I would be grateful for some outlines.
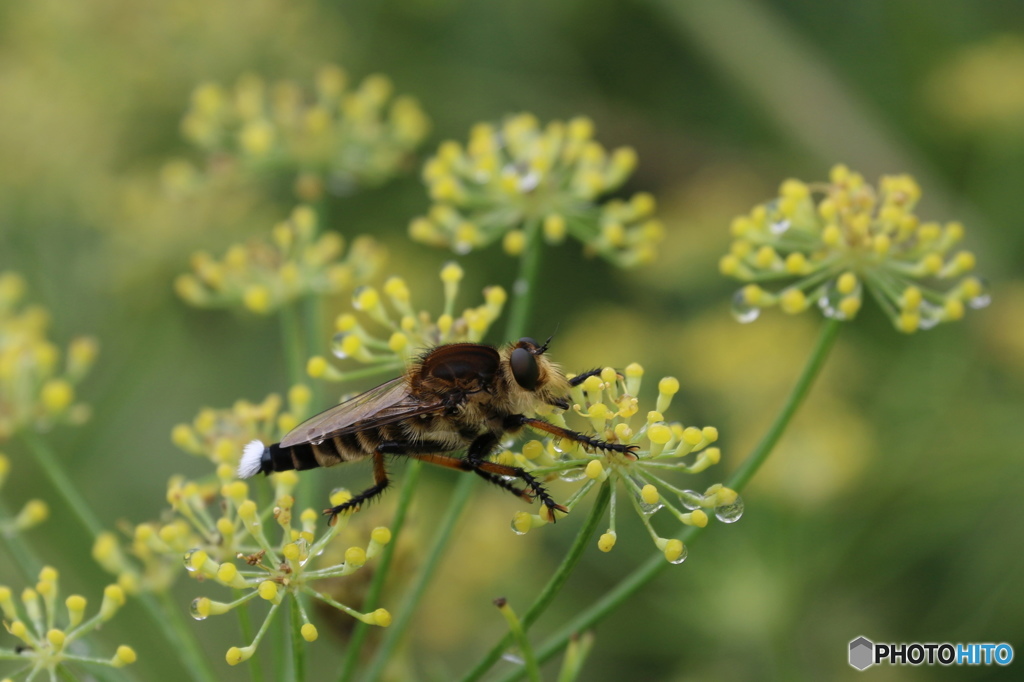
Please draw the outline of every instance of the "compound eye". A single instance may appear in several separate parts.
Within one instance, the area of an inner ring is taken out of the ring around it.
[[[539,347],[540,345],[536,340],[531,337],[523,337],[519,339],[519,344],[527,344],[535,348]]]
[[[532,391],[536,389],[539,377],[539,368],[536,359],[530,351],[525,348],[517,348],[512,351],[510,358],[510,364],[513,376],[515,380],[523,389]]]

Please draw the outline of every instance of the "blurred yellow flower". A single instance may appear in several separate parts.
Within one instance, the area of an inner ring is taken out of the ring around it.
[[[447,263],[439,273],[444,293],[444,311],[434,319],[427,311],[417,311],[412,305],[412,291],[404,279],[396,276],[386,280],[381,290],[368,286],[357,289],[353,296],[352,308],[360,314],[344,313],[335,320],[336,333],[332,342],[334,354],[341,359],[352,359],[376,369],[381,373],[400,370],[410,363],[423,351],[441,344],[460,342],[479,342],[502,311],[507,295],[504,289],[498,286],[486,286],[483,291],[484,303],[479,306],[465,309],[455,318],[455,304],[464,272],[456,263]],[[351,377],[351,373],[337,370],[322,357],[314,356],[308,363],[307,370],[311,377],[344,380]]]
[[[665,229],[655,217],[656,203],[649,193],[637,193],[628,201],[613,199],[601,203],[601,197],[621,186],[633,172],[637,162],[635,150],[626,146],[610,152],[593,139],[594,124],[582,116],[566,122],[554,120],[542,129],[534,115],[525,113],[507,117],[500,126],[482,123],[473,127],[466,148],[454,141],[445,141],[423,167],[423,176],[434,204],[426,216],[413,219],[408,230],[414,241],[450,248],[461,255],[501,239],[506,253],[519,256],[535,233],[550,243],[558,243],[571,235],[583,243],[588,252],[600,254],[618,265],[628,266],[651,261]]]
[[[256,240],[231,246],[220,262],[205,252],[197,252],[192,259],[192,273],[182,274],[175,281],[176,292],[188,303],[203,307],[225,307],[240,306],[259,314],[266,314],[304,296],[331,294],[352,288],[374,275],[382,264],[385,256],[384,250],[372,238],[361,236],[355,239],[342,260],[345,245],[343,238],[333,231],[318,235],[316,213],[308,207],[298,206],[288,220],[279,223],[272,231],[270,242]]]
[[[962,318],[967,307],[980,308],[989,304],[987,285],[979,278],[966,274],[974,270],[975,258],[970,251],[949,252],[963,238],[964,228],[960,223],[921,222],[913,211],[922,192],[914,179],[907,175],[881,177],[877,189],[866,183],[862,176],[839,164],[832,169],[829,182],[810,184],[791,179],[782,183],[778,197],[733,220],[731,231],[734,238],[729,253],[720,260],[720,272],[749,283],[735,294],[733,312],[742,323],[755,320],[763,307],[776,306],[794,315],[816,304],[827,317],[843,320],[853,319],[861,307],[865,287],[871,292],[898,330],[908,333]],[[783,289],[768,291],[759,282],[790,281]],[[940,289],[941,282],[959,279],[953,286]]]
[[[0,442],[21,429],[44,431],[59,423],[83,423],[89,415],[87,405],[75,402],[75,387],[91,368],[98,353],[98,346],[95,340],[85,337],[73,338],[61,363],[61,351],[47,336],[50,320],[48,312],[41,307],[23,305],[26,284],[21,276],[12,272],[0,273]]]
[[[392,97],[393,85],[385,75],[369,75],[358,86],[350,87],[347,74],[339,66],[327,65],[316,74],[314,92],[309,95],[294,81],[281,81],[268,86],[261,77],[251,74],[242,76],[231,91],[216,83],[205,83],[193,90],[190,106],[180,125],[185,138],[210,155],[211,167],[218,169],[233,164],[250,173],[284,172],[294,174],[295,192],[304,202],[318,199],[326,191],[343,195],[358,187],[380,184],[409,168],[413,152],[429,133],[430,121],[414,98],[406,96]],[[191,174],[179,172],[174,176],[192,182]]]

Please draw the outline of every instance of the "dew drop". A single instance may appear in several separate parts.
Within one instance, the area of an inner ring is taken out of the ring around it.
[[[920,330],[927,330],[935,327],[943,319],[944,309],[924,300],[918,308],[919,318],[918,326]]]
[[[726,505],[722,505],[715,507],[714,512],[717,519],[722,522],[730,524],[734,523],[740,519],[744,511],[744,503],[738,495],[733,503]]]
[[[691,490],[685,490],[679,497],[681,504],[687,509],[691,511],[700,508],[703,497],[701,493]]]
[[[734,318],[741,323],[748,323],[752,322],[758,318],[760,314],[760,308],[749,304],[746,300],[743,290],[739,290],[734,295],[732,299],[731,312]]]
[[[991,295],[988,282],[984,279],[979,279],[981,287],[981,292],[976,296],[967,301],[968,306],[973,309],[979,309],[987,307],[991,302]]]
[[[332,338],[331,352],[334,356],[340,359],[346,359],[349,355],[343,351],[343,342],[350,332],[337,332]]]
[[[191,603],[189,608],[189,612],[192,618],[198,621],[205,620],[208,616],[200,611],[199,605],[202,599],[203,598],[195,598]]]
[[[523,531],[518,528],[516,524],[515,518],[514,517],[510,524],[511,529],[514,534],[522,536],[522,535],[526,535],[526,531]]]
[[[842,320],[846,320],[848,316],[841,310],[840,303],[845,296],[840,292],[837,286],[836,280],[831,280],[825,286],[825,290],[818,299],[817,303],[824,316],[831,319]]]
[[[673,560],[672,559],[669,563],[676,565],[683,563],[686,559],[688,555],[688,551],[684,544],[679,556]]]
[[[534,171],[531,171],[520,177],[518,185],[519,191],[523,193],[528,193],[534,190],[539,185],[540,179],[540,175]]]
[[[559,479],[565,482],[570,483],[577,482],[586,478],[585,468],[577,467],[560,472]]]
[[[184,566],[188,572],[194,572],[198,569],[192,565],[192,558],[194,554],[200,550],[200,548],[193,548],[184,554],[183,558]]]
[[[769,227],[770,232],[775,235],[781,235],[790,229],[792,222],[788,219],[782,219],[772,223]]]
[[[524,665],[524,659],[519,655],[515,653],[507,652],[502,655],[502,659],[508,662],[512,663],[516,665]]]

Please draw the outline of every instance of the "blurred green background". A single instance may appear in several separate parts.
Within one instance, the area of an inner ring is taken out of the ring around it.
[[[158,190],[158,170],[172,157],[198,158],[177,131],[192,88],[210,79],[230,86],[244,72],[308,83],[317,66],[338,62],[356,78],[379,71],[421,102],[435,125],[424,156],[442,139],[464,139],[471,124],[526,110],[545,120],[588,114],[605,146],[633,145],[641,164],[626,190],[654,192],[669,235],[656,263],[629,273],[583,257],[574,241],[546,253],[542,281],[559,299],[534,310],[534,337],[560,329],[553,352],[570,370],[640,361],[654,377],[672,373],[683,383],[673,417],[720,428],[724,460],[704,481],[721,480],[757,440],[795,379],[822,321],[814,313],[792,318],[772,311],[746,327],[731,320],[728,300],[737,285],[716,273],[731,217],[772,196],[783,178],[823,179],[833,163],[844,162],[873,181],[882,173],[912,172],[925,190],[918,212],[924,219],[961,220],[993,293],[992,307],[928,332],[901,336],[872,303],[844,330],[826,371],[769,463],[745,494],[746,517],[702,536],[684,565],[672,568],[596,628],[596,647],[583,679],[837,679],[857,675],[846,663],[847,642],[861,634],[877,642],[985,641],[1024,645],[1024,446],[1024,229],[1024,13],[1018,0],[993,1],[701,2],[583,0],[509,3],[451,0],[357,3],[268,0],[137,2],[131,1],[0,3],[0,269],[16,269],[29,280],[33,300],[51,308],[57,342],[88,332],[103,344],[98,366],[80,390],[95,412],[84,427],[59,429],[48,437],[104,522],[158,517],[171,473],[199,475],[209,464],[178,452],[169,431],[205,406],[221,407],[288,388],[277,321],[248,314],[190,309],[173,294],[172,282],[196,248],[219,254],[233,241],[264,232],[293,207],[287,193],[263,187],[176,203]],[[521,538],[505,530],[518,501],[481,485],[404,654],[420,679],[447,679],[478,659],[505,629],[489,601],[501,595],[524,610],[571,539],[582,515]],[[332,200],[330,230],[376,235],[392,252],[387,270],[430,281],[451,254],[413,244],[404,237],[408,221],[429,206],[415,171],[385,186]],[[107,579],[89,557],[90,544],[23,450],[0,443],[15,464],[4,494],[11,507],[34,495],[50,500],[54,516],[28,537],[44,559],[61,569],[65,588],[94,594]],[[555,606],[533,632],[538,638],[601,594],[650,554],[649,541],[636,519],[628,519],[613,554],[591,549]],[[102,633],[110,645],[126,641],[139,651],[139,679],[181,679],[178,659],[133,604]],[[497,247],[463,258],[468,306],[485,283],[510,284],[516,266]],[[241,641],[233,617],[194,624],[222,679],[245,679],[246,671],[223,665],[223,650]],[[1011,677],[1012,668],[882,668],[872,674],[892,679]],[[438,515],[453,474],[429,471],[412,520],[425,534]],[[332,678],[345,643],[325,630],[312,649],[312,679]],[[184,578],[174,590],[183,609],[202,590]],[[0,583],[20,584],[6,556],[1,559]],[[416,533],[402,570],[416,572]],[[348,471],[323,472],[337,485]],[[375,508],[386,517],[393,498]]]

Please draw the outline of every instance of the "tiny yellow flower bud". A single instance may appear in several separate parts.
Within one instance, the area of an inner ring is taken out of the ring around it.
[[[260,314],[264,314],[270,311],[271,303],[271,295],[269,289],[261,285],[251,285],[244,290],[243,299],[243,304],[251,311]]]
[[[255,650],[250,647],[241,648],[237,647],[230,647],[226,654],[226,662],[230,665],[234,666],[249,659]]]
[[[598,548],[603,552],[610,552],[616,543],[617,537],[615,531],[608,531],[600,536],[598,543]]]
[[[328,365],[326,359],[321,356],[313,356],[308,360],[306,370],[308,375],[312,378],[322,378],[327,371]]]
[[[278,595],[278,588],[277,584],[270,580],[265,580],[260,583],[257,590],[260,597],[267,601],[275,601]]]
[[[392,621],[392,616],[385,608],[379,608],[372,613],[374,624],[375,624],[381,627],[388,627]]]
[[[644,503],[651,505],[657,504],[660,498],[659,492],[655,486],[651,484],[645,484],[641,490],[641,497]]]
[[[132,648],[126,645],[122,645],[117,648],[114,656],[111,661],[112,667],[121,667],[132,664],[137,661],[137,654]]]
[[[858,283],[857,276],[851,272],[843,272],[837,280],[837,288],[840,293],[846,295],[851,294],[856,288]]]
[[[529,460],[537,459],[544,451],[544,446],[539,440],[531,440],[524,444],[522,448],[522,453],[525,458]]]
[[[790,288],[783,291],[780,296],[779,301],[780,308],[785,312],[789,314],[796,314],[806,309],[809,304],[807,297],[802,290],[795,288]]]
[[[386,545],[390,543],[392,536],[390,529],[383,527],[376,527],[371,533],[371,539],[372,541],[381,545]]]
[[[707,526],[708,518],[707,513],[700,509],[696,509],[689,513],[691,525],[702,528]]]
[[[304,640],[311,642],[315,641],[318,637],[318,632],[316,627],[310,623],[304,623],[300,629],[300,633]]]
[[[648,428],[647,433],[649,440],[653,443],[661,445],[667,444],[672,437],[672,431],[670,427],[664,424],[654,424]]]
[[[663,554],[667,561],[674,563],[678,562],[682,556],[685,548],[682,542],[677,539],[670,539],[665,545],[663,549]]]
[[[238,515],[246,522],[251,522],[255,520],[257,516],[257,505],[251,500],[247,499],[238,506]]]
[[[110,619],[125,602],[125,595],[123,589],[117,585],[108,585],[104,591],[104,596],[101,605],[99,614],[101,619],[105,621]]]
[[[367,559],[365,550],[363,548],[354,546],[348,548],[345,552],[345,562],[347,566],[359,567],[365,564]]]
[[[521,535],[524,534],[531,530],[534,526],[532,515],[523,511],[519,511],[514,514],[512,523],[513,531]]]
[[[545,238],[549,243],[556,244],[561,242],[565,239],[567,228],[565,218],[559,214],[550,214],[544,219],[543,226],[543,233]]]
[[[66,634],[64,631],[57,629],[50,629],[46,634],[46,638],[54,649],[60,649],[63,645],[66,638]]]
[[[604,468],[602,462],[596,459],[589,461],[585,468],[586,476],[591,479],[599,479],[604,473]]]
[[[59,413],[65,410],[74,400],[74,390],[68,382],[62,379],[52,379],[44,384],[41,393],[41,397],[43,404],[48,411],[52,413]]]

